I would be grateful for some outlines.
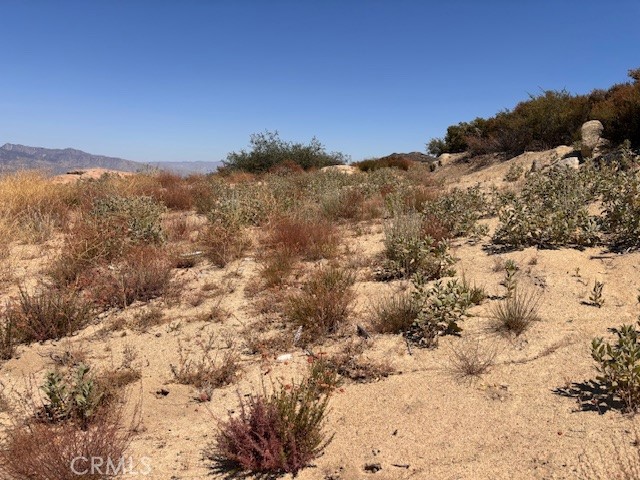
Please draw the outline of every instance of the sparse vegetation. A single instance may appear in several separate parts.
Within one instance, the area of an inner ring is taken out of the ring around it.
[[[492,309],[492,315],[496,322],[495,326],[496,330],[514,334],[518,336],[525,332],[534,322],[539,320],[538,314],[540,297],[533,290],[527,291],[517,287],[510,296],[494,305]]]
[[[331,266],[317,269],[302,287],[300,292],[289,297],[285,307],[285,316],[294,327],[302,327],[301,340],[303,344],[320,342],[328,335],[336,333],[339,327],[345,323],[349,315],[351,306],[354,296],[352,289],[355,279],[354,274],[343,268]]]

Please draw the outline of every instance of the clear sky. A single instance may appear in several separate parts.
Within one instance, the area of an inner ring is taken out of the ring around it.
[[[636,0],[605,1],[523,0],[394,0],[208,0],[104,0],[0,0],[0,141],[55,148],[73,147],[94,153],[142,161],[222,160],[228,152],[246,148],[250,133],[277,129],[282,139],[307,142],[314,134],[329,150],[347,152],[354,160],[401,151],[424,151],[427,140],[444,134],[448,125],[480,116],[489,116],[543,89],[563,89],[579,94],[625,81],[627,69],[640,67],[640,3]]]

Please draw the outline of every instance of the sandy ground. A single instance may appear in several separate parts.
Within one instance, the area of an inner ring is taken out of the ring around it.
[[[615,445],[629,453],[637,420],[618,411],[581,408],[576,397],[559,391],[596,377],[589,346],[593,337],[607,335],[608,328],[637,320],[640,253],[614,255],[599,248],[547,250],[527,249],[499,255],[487,251],[488,237],[473,245],[463,240],[455,243],[457,273],[484,287],[493,298],[472,309],[461,337],[443,337],[437,349],[408,351],[401,337],[377,334],[369,342],[368,356],[388,360],[398,372],[378,382],[364,384],[348,383],[332,397],[326,431],[336,435],[321,457],[297,476],[302,480],[411,479],[558,479],[593,478],[593,473],[580,474],[586,463],[615,468]],[[120,312],[111,312],[70,339],[20,348],[18,357],[1,365],[0,376],[6,393],[23,390],[28,375],[39,380],[52,365],[50,354],[81,347],[93,365],[120,366],[125,350],[135,351],[134,365],[142,370],[142,379],[130,390],[131,404],[141,402],[143,419],[130,449],[134,459],[148,458],[153,472],[142,479],[214,479],[201,452],[215,436],[217,423],[238,406],[238,395],[259,391],[263,379],[289,379],[306,366],[305,353],[292,347],[266,358],[242,353],[243,373],[239,383],[214,391],[211,402],[197,403],[194,388],[174,383],[169,365],[178,363],[178,344],[197,353],[197,341],[212,339],[222,354],[228,347],[244,350],[242,331],[261,321],[254,308],[255,297],[245,295],[245,287],[256,274],[257,261],[250,255],[222,269],[203,264],[175,273],[185,283],[182,295],[172,302],[153,300],[165,313],[165,322],[142,333],[126,328],[114,330],[112,325],[150,307],[137,303]],[[500,282],[505,275],[494,266],[505,259],[514,259],[520,267],[518,282],[541,295],[540,321],[517,339],[493,332],[490,308],[505,291]],[[403,287],[402,282],[378,283],[370,280],[367,262],[383,249],[380,223],[364,225],[362,236],[345,231],[345,241],[358,256],[359,274],[357,306],[351,322],[367,325],[367,306],[385,292]],[[473,381],[460,380],[451,369],[452,350],[469,347],[474,341],[496,354],[496,364],[488,373]],[[15,279],[37,278],[51,253],[16,246],[12,267]],[[502,184],[508,162],[473,173],[458,165],[447,166],[439,175],[465,174],[455,185]],[[603,308],[584,304],[596,279],[605,283]],[[228,312],[219,323],[197,318],[218,304]],[[355,326],[329,342],[327,348],[355,336]],[[293,353],[291,362],[274,361],[279,353]],[[376,474],[364,469],[367,464],[380,464]],[[5,298],[16,291],[6,285],[2,289]],[[167,396],[156,394],[166,388]],[[530,163],[530,158],[513,160]],[[218,289],[202,288],[214,284]]]

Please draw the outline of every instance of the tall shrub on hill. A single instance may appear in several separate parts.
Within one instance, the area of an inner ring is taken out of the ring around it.
[[[222,172],[239,170],[254,173],[264,173],[281,164],[296,164],[306,170],[313,168],[319,168],[330,165],[344,164],[347,158],[343,153],[334,152],[328,153],[323,145],[314,137],[308,144],[289,142],[280,139],[278,132],[267,132],[252,134],[250,138],[251,151],[230,152],[223,162],[224,166]]]
[[[604,126],[605,135],[614,145],[620,144],[627,138],[635,148],[640,146],[640,69],[629,70],[629,77],[634,81],[615,85],[607,90],[595,90],[586,95],[574,95],[564,90],[546,90],[538,95],[530,95],[529,99],[519,103],[511,110],[505,110],[487,119],[477,118],[470,122],[462,122],[448,127],[445,137],[432,139],[427,145],[427,149],[431,154],[453,153],[467,151],[477,154],[504,152],[512,156],[518,155],[526,150],[542,150],[564,144],[571,144],[580,138],[580,128],[585,121],[592,119],[600,120]]]

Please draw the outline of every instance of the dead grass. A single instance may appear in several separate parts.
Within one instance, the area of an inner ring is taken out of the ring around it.
[[[246,249],[250,247],[252,243],[245,231],[242,227],[232,225],[226,226],[219,222],[210,224],[200,237],[200,241],[207,256],[217,267],[224,267],[229,263],[241,257]]]
[[[484,345],[478,340],[462,340],[450,348],[450,353],[449,358],[451,371],[456,378],[463,380],[478,377],[488,372],[495,363],[497,352],[496,348]]]
[[[187,352],[180,342],[178,347],[179,361],[177,365],[170,365],[175,381],[182,384],[195,386],[199,392],[195,399],[201,401],[210,401],[213,390],[231,384],[239,377],[241,369],[238,354],[232,350],[227,351],[220,357],[219,350],[214,347],[214,337],[210,335],[209,339],[196,341],[197,353]]]
[[[269,223],[266,241],[267,246],[280,252],[279,256],[286,255],[298,256],[305,260],[317,260],[323,258],[329,258],[335,255],[339,241],[336,229],[329,221],[321,218],[314,218],[285,216],[274,219]]]

